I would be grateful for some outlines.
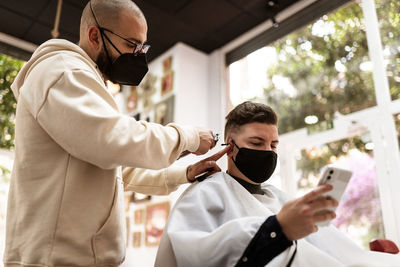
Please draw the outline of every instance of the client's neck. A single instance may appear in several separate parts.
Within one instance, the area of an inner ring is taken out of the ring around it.
[[[236,167],[234,168],[230,168],[228,163],[228,168],[227,173],[232,177],[247,190],[250,194],[254,194],[263,195],[265,194],[263,190],[261,188],[261,184],[253,182],[241,173]]]
[[[227,173],[232,176],[238,179],[240,179],[248,183],[256,185],[259,185],[259,183],[256,183],[252,181],[240,172],[232,161],[233,160],[228,160],[228,166]]]

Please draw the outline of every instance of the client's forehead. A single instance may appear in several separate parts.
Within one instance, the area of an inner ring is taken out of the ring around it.
[[[238,137],[248,138],[253,137],[260,137],[264,139],[270,139],[272,138],[277,139],[278,137],[278,132],[277,125],[270,124],[257,122],[251,122],[240,126],[239,131],[236,133]]]

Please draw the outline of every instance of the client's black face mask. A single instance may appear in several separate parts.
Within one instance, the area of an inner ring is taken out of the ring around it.
[[[238,170],[244,174],[248,178],[252,181],[256,183],[262,183],[269,179],[273,173],[276,167],[277,161],[277,155],[274,151],[268,150],[256,150],[248,148],[239,148],[234,141],[234,144],[239,150],[236,156],[236,159],[232,159]]]

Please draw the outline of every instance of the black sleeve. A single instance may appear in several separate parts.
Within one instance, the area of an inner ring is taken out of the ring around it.
[[[270,216],[261,226],[260,228],[248,245],[235,267],[244,267],[251,266],[253,267],[264,266],[274,258],[293,244],[293,241],[288,240],[282,231],[281,227],[278,221],[275,216]]]

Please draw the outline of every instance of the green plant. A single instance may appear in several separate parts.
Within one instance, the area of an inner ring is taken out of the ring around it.
[[[14,147],[15,122],[14,124],[16,106],[16,100],[11,89],[11,85],[18,72],[22,66],[23,62],[5,55],[0,55],[0,134],[0,148],[11,149]]]

